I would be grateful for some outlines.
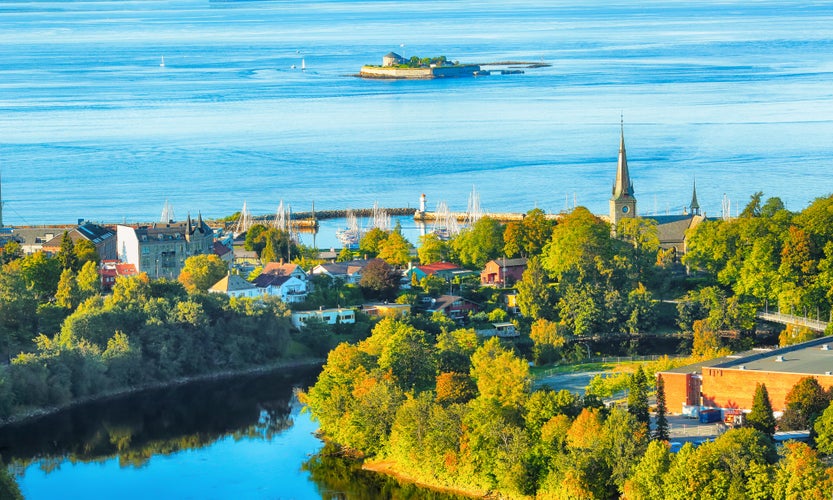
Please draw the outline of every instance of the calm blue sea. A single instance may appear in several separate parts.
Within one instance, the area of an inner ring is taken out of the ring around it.
[[[833,3],[796,1],[673,1],[494,0],[166,1],[25,1],[0,2],[0,163],[5,224],[67,223],[79,218],[108,222],[156,220],[167,198],[178,215],[224,216],[239,210],[245,200],[253,213],[273,213],[281,199],[296,211],[356,207],[417,205],[420,193],[427,193],[429,209],[444,200],[454,210],[465,211],[468,193],[476,186],[486,211],[523,211],[536,207],[555,213],[577,203],[606,214],[617,156],[621,114],[640,213],[678,213],[689,200],[695,176],[700,203],[710,215],[720,215],[724,194],[735,212],[756,191],[779,196],[795,211],[832,190],[833,133]],[[353,77],[363,63],[376,63],[390,50],[405,55],[442,55],[465,62],[544,61],[552,66],[527,70],[525,74],[436,81],[368,81]]]

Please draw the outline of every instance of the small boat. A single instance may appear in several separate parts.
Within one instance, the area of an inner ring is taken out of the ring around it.
[[[296,69],[296,65],[292,64],[294,65],[291,65],[291,69],[294,69],[292,70]]]
[[[164,56],[162,56],[161,59],[161,61],[159,65],[160,67],[164,67],[166,66],[164,58]]]
[[[306,69],[305,61],[302,57],[302,61],[301,66],[302,71],[305,71]]]

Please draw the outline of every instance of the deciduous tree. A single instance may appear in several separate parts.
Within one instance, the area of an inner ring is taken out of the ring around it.
[[[393,300],[398,290],[401,277],[401,273],[393,268],[390,264],[381,259],[375,259],[368,263],[362,272],[362,276],[359,285],[363,294],[368,298],[374,298],[386,300]]]
[[[189,293],[204,292],[227,274],[228,271],[227,264],[221,260],[218,256],[212,254],[210,255],[196,255],[187,258],[178,278],[178,281],[183,284]]]

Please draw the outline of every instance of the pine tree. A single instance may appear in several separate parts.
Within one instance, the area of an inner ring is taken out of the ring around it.
[[[629,385],[628,406],[628,411],[640,422],[648,426],[650,421],[649,409],[647,393],[647,379],[641,366],[640,366],[635,374],[630,377]]]
[[[77,258],[75,252],[75,246],[73,241],[66,230],[63,234],[60,248],[56,255],[56,257],[60,263],[62,269],[75,269]]]
[[[774,435],[776,424],[771,404],[765,384],[757,384],[753,400],[752,408],[746,419],[749,426],[771,437]]]
[[[657,391],[656,398],[656,426],[654,432],[654,439],[660,441],[667,441],[669,438],[669,425],[666,417],[667,411],[666,398],[664,386],[664,381],[661,375],[657,379],[656,387]]]

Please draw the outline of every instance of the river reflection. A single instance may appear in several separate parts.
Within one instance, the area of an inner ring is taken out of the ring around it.
[[[311,386],[321,368],[313,367],[189,384],[167,389],[154,390],[80,406],[24,424],[0,428],[0,454],[11,467],[26,499],[195,498],[203,499],[240,498],[303,499],[451,498],[357,469],[355,464],[330,455],[315,456],[324,446],[313,434],[317,427],[294,397],[295,389]]]

